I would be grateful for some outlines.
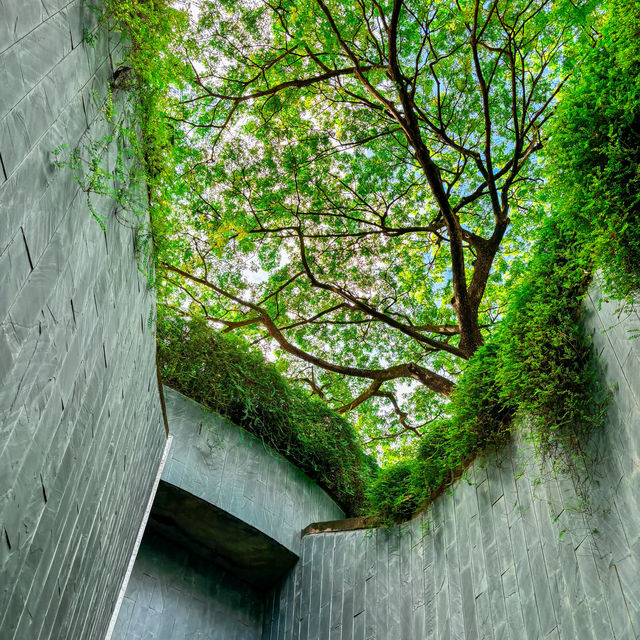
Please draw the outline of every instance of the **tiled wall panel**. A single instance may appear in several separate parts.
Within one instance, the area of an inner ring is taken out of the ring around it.
[[[165,443],[156,377],[154,335],[147,321],[154,308],[154,297],[138,267],[132,230],[116,221],[112,200],[95,201],[107,224],[106,235],[88,211],[85,195],[74,181],[72,170],[55,167],[52,151],[64,143],[73,148],[83,136],[97,138],[108,130],[98,110],[122,47],[116,34],[100,33],[92,47],[82,42],[82,34],[96,31],[97,17],[87,2],[62,0],[0,0],[0,637],[7,640],[65,639],[103,639]]]

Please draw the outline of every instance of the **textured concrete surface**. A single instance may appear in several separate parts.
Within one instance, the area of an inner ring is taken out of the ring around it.
[[[141,547],[113,635],[113,640],[260,640],[263,609],[263,596],[215,566],[203,563],[202,559],[156,535],[147,533]]]
[[[478,461],[450,494],[439,498],[426,514],[402,526],[384,530],[327,533],[304,536],[300,562],[266,604],[263,640],[468,639],[566,639],[618,640],[640,638],[640,340],[629,339],[640,327],[638,314],[617,314],[614,304],[605,302],[599,310],[595,288],[588,303],[588,319],[607,382],[615,390],[607,426],[594,440],[593,449],[599,455],[586,484],[590,499],[584,505],[570,477],[540,471],[527,444],[519,441],[490,459]]]
[[[344,518],[344,514],[328,495],[305,475],[250,434],[174,391],[165,387],[165,393],[168,421],[174,440],[162,477],[163,481],[174,485],[218,507],[272,538],[294,553],[300,555],[300,531],[312,522]]]
[[[155,367],[155,340],[147,320],[155,300],[137,266],[132,231],[116,222],[111,200],[96,203],[108,223],[106,235],[91,215],[70,170],[54,167],[52,150],[64,143],[74,147],[91,123],[90,136],[101,136],[105,126],[98,112],[121,47],[114,37],[101,36],[91,48],[82,42],[83,33],[96,30],[95,14],[78,0],[0,0],[0,637],[4,640],[71,639],[86,640],[103,637],[154,478],[165,440],[158,398]]]
[[[112,640],[171,640],[181,638],[257,640],[261,637],[265,587],[273,585],[295,562],[300,551],[300,531],[313,521],[338,519],[345,516],[327,494],[302,473],[252,435],[165,386],[167,415],[173,442],[151,516],[116,625]]]
[[[189,550],[207,561],[216,564],[228,572],[262,591],[275,587],[297,560],[298,556],[267,535],[219,508],[199,498],[168,483],[161,483],[155,498],[147,529],[161,534],[166,538],[172,540],[175,546]]]

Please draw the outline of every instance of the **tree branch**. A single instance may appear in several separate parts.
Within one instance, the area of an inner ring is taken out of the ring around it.
[[[454,387],[454,383],[440,375],[424,368],[414,363],[407,363],[380,369],[368,369],[339,365],[304,351],[286,339],[271,317],[265,309],[254,303],[242,299],[226,291],[207,280],[193,275],[165,262],[160,266],[190,281],[210,289],[222,296],[254,311],[259,315],[261,323],[284,351],[302,360],[331,372],[349,376],[383,382],[389,380],[401,378],[411,378],[417,380],[435,392],[445,396],[450,395]]]

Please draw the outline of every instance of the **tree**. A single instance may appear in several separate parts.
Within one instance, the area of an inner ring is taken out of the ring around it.
[[[533,198],[540,167],[532,160],[542,144],[542,129],[573,66],[572,48],[585,33],[589,2],[538,0],[447,0],[427,3],[417,0],[220,0],[201,3],[197,38],[189,57],[193,74],[190,92],[181,95],[174,118],[198,154],[181,175],[186,188],[176,216],[181,225],[181,246],[162,263],[170,304],[181,313],[202,315],[225,331],[240,330],[257,341],[270,340],[289,374],[343,412],[357,409],[372,439],[386,440],[420,431],[455,388],[455,377],[499,318],[505,280],[523,261],[522,255],[541,214]],[[389,411],[396,417],[387,425],[366,420]]]

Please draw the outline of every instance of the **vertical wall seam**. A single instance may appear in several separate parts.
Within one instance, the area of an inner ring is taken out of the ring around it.
[[[0,167],[2,170],[3,179],[6,183],[8,176],[4,162],[2,156],[1,152],[0,154]]]

